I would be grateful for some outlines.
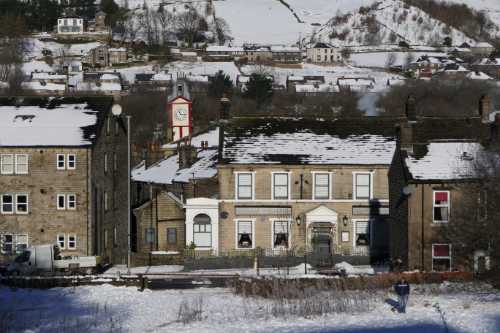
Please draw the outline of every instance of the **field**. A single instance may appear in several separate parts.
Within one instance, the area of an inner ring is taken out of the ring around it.
[[[426,285],[413,288],[406,315],[392,310],[396,297],[388,290],[370,296],[369,308],[358,305],[347,306],[346,310],[317,316],[306,316],[297,314],[281,313],[283,300],[273,300],[235,296],[229,288],[205,288],[185,290],[147,290],[140,292],[134,287],[116,287],[108,285],[42,290],[35,290],[0,288],[0,329],[4,332],[51,332],[55,331],[74,332],[196,332],[200,333],[217,332],[281,332],[297,333],[301,332],[396,333],[434,333],[441,332],[464,333],[488,333],[500,331],[500,293],[489,288],[470,285]],[[445,330],[445,322],[449,330]]]

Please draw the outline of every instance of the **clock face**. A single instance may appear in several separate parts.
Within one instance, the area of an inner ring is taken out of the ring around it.
[[[177,125],[186,125],[186,124],[188,120],[188,114],[189,106],[186,104],[176,104],[178,105],[174,105],[174,108],[173,113],[174,119]]]

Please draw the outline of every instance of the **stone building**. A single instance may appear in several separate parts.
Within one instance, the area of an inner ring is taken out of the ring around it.
[[[475,169],[479,154],[483,154],[496,136],[495,114],[491,108],[491,100],[487,96],[481,100],[480,107],[481,112],[474,118],[431,118],[417,116],[413,99],[409,99],[406,112],[407,118],[402,120],[399,126],[398,146],[389,172],[390,186],[391,246],[391,257],[402,261],[403,268],[430,271],[471,270],[476,269],[478,261],[483,260],[485,248],[477,248],[477,253],[470,253],[476,262],[472,267],[465,257],[457,254],[457,248],[446,236],[447,229],[457,223],[457,215],[463,205],[473,197],[481,201],[477,190],[478,178]],[[470,219],[478,219],[477,215],[472,211]]]
[[[324,43],[317,43],[311,47],[306,50],[307,61],[313,63],[339,63],[343,60],[340,47],[336,47],[330,44]]]
[[[128,59],[128,53],[126,48],[125,47],[122,47],[118,48],[109,48],[108,50],[109,65],[123,64],[127,63]]]
[[[5,98],[0,101],[0,223],[1,261],[7,260],[13,255],[32,245],[49,244],[58,244],[64,255],[85,255],[98,254],[113,262],[123,263],[123,248],[126,252],[126,201],[117,199],[125,197],[127,180],[126,157],[126,137],[123,123],[118,119],[112,119],[109,111],[112,104],[112,98],[63,98],[53,99],[29,98]]]
[[[269,255],[279,254],[287,250],[310,250],[328,255],[333,254],[361,256],[375,260],[388,256],[388,226],[386,220],[389,196],[387,172],[396,147],[393,122],[380,119],[366,119],[327,121],[270,118],[258,119],[234,119],[225,129],[218,167],[219,199],[199,198],[188,200],[186,206],[186,235],[192,238],[197,251],[206,251],[219,254],[242,253],[246,250],[261,248]]]
[[[152,263],[166,263],[172,257],[182,252],[190,243],[190,236],[186,235],[185,224],[185,208],[186,200],[197,197],[207,197],[214,198],[218,197],[217,162],[219,133],[217,128],[203,133],[199,133],[191,138],[165,145],[149,150],[142,164],[133,170],[133,174],[135,198],[134,211],[134,232],[135,236],[134,257],[134,265],[148,264],[150,259]],[[156,154],[151,150],[159,149],[164,157],[155,162],[149,157]]]

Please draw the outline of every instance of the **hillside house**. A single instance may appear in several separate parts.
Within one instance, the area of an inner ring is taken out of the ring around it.
[[[58,244],[64,255],[101,255],[106,260],[123,264],[126,257],[127,219],[126,191],[127,183],[126,151],[126,135],[122,121],[111,116],[112,98],[63,98],[47,99],[25,97],[21,99],[11,98],[0,99],[0,221],[0,260],[4,261],[31,245]]]
[[[488,56],[493,52],[495,51],[495,47],[489,43],[487,42],[479,42],[472,46],[470,46],[470,48],[473,54],[479,55]]]
[[[371,77],[342,77],[337,79],[337,84],[340,91],[364,92],[371,90],[375,87],[375,79]]]
[[[302,54],[301,50],[297,47],[287,46],[273,45],[275,46],[271,46],[272,60],[277,63],[298,63],[302,62]]]
[[[108,53],[109,65],[113,66],[114,65],[124,64],[128,62],[128,53],[126,48],[125,47],[122,47],[118,48],[110,48],[108,49]]]
[[[389,172],[390,186],[391,246],[391,257],[402,261],[403,269],[416,269],[428,271],[477,270],[479,262],[485,262],[484,254],[488,246],[481,247],[478,239],[477,253],[460,253],[461,244],[455,244],[446,237],[447,229],[457,222],[457,216],[464,213],[461,209],[466,202],[477,196],[478,202],[481,206],[485,199],[480,199],[481,192],[476,191],[479,185],[475,167],[479,154],[483,154],[492,140],[496,138],[494,115],[491,111],[491,100],[487,96],[481,100],[478,116],[471,118],[431,118],[419,117],[416,112],[413,99],[408,101],[406,113],[408,117],[399,124],[398,146]],[[472,211],[467,219],[476,219],[481,218]],[[473,257],[472,262],[466,259]]]
[[[342,62],[341,48],[325,43],[317,43],[308,49],[307,47],[306,53],[307,61],[313,63],[338,63]]]
[[[325,84],[325,78],[324,76],[314,75],[303,76],[293,75],[289,75],[288,77],[287,75],[286,86],[287,90],[291,92],[295,91],[295,86],[298,85],[321,85]]]
[[[243,47],[221,46],[217,45],[213,45],[207,47],[205,51],[208,57],[213,59],[226,60],[237,60],[245,55],[245,51]]]
[[[78,17],[65,17],[63,18],[59,18],[57,22],[57,33],[63,35],[74,35],[83,34],[84,32],[84,21],[82,18]]]
[[[500,79],[500,58],[494,58],[488,57],[490,58],[483,58],[477,61],[471,65],[471,69],[474,71],[478,71],[483,72],[495,79],[498,80]]]
[[[269,46],[251,45],[246,45],[244,46],[246,58],[249,63],[264,63],[271,62],[273,58],[272,51],[271,53],[271,49]]]
[[[76,92],[94,93],[96,94],[115,95],[119,94],[122,90],[122,81],[120,73],[116,72],[83,72],[83,79],[77,83],[76,87],[74,88]]]

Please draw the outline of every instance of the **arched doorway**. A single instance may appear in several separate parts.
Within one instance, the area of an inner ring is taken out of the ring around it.
[[[193,222],[193,242],[197,248],[205,248],[203,247],[210,248],[212,245],[212,228],[211,221],[210,217],[206,214],[199,214],[194,217]]]

